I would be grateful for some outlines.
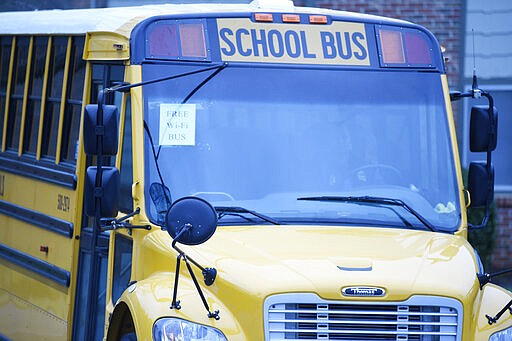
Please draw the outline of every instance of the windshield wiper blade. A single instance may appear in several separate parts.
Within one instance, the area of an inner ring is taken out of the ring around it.
[[[252,210],[247,209],[242,207],[220,206],[216,206],[215,209],[219,214],[219,219],[223,217],[225,215],[234,214],[232,213],[239,214],[248,214],[252,215],[272,224],[277,225],[282,225],[282,223],[270,217],[257,212]]]
[[[296,200],[315,201],[323,201],[342,202],[353,203],[368,204],[385,205],[398,206],[403,208],[414,216],[426,227],[430,230],[436,233],[436,228],[425,218],[419,213],[401,199],[381,197],[365,196],[314,196],[310,197],[300,197]]]

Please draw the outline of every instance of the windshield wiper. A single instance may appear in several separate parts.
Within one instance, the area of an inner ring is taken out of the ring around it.
[[[362,196],[314,196],[312,197],[300,197],[296,200],[315,201],[324,201],[341,202],[363,204],[388,205],[394,206],[398,206],[403,208],[414,216],[426,227],[435,233],[436,229],[431,223],[415,210],[401,199],[389,198],[384,197]]]
[[[254,211],[241,207],[219,206],[215,206],[215,210],[219,213],[218,220],[227,215],[234,215],[239,216],[243,218],[242,214],[248,214],[252,215],[272,224],[277,225],[282,225],[282,223],[270,217]]]

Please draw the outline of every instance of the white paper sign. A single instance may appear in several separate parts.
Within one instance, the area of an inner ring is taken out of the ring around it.
[[[195,145],[196,106],[196,104],[160,104],[160,122],[159,145],[164,146],[182,146],[186,145],[191,146]]]

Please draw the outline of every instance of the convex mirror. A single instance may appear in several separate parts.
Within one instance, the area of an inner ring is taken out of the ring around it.
[[[167,231],[173,239],[182,244],[189,245],[196,245],[204,243],[213,235],[216,230],[217,224],[217,213],[211,204],[205,200],[197,197],[189,196],[178,199],[174,202],[169,209],[166,216],[166,221]]]

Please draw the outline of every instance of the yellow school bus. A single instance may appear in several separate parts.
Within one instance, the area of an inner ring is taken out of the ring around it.
[[[492,152],[496,146],[496,112],[491,95],[475,86],[469,91],[450,93],[439,43],[427,29],[401,20],[324,9],[296,7],[291,1],[254,1],[249,4],[189,4],[82,10],[0,13],[0,339],[11,340],[429,340],[508,340],[512,339],[511,292],[492,283],[467,237],[467,229],[485,226],[493,196]],[[486,97],[488,105],[471,108],[471,151],[483,152],[487,160],[470,164],[467,188],[463,186],[451,101]],[[482,225],[470,226],[466,214],[468,206],[481,207],[486,213]]]

